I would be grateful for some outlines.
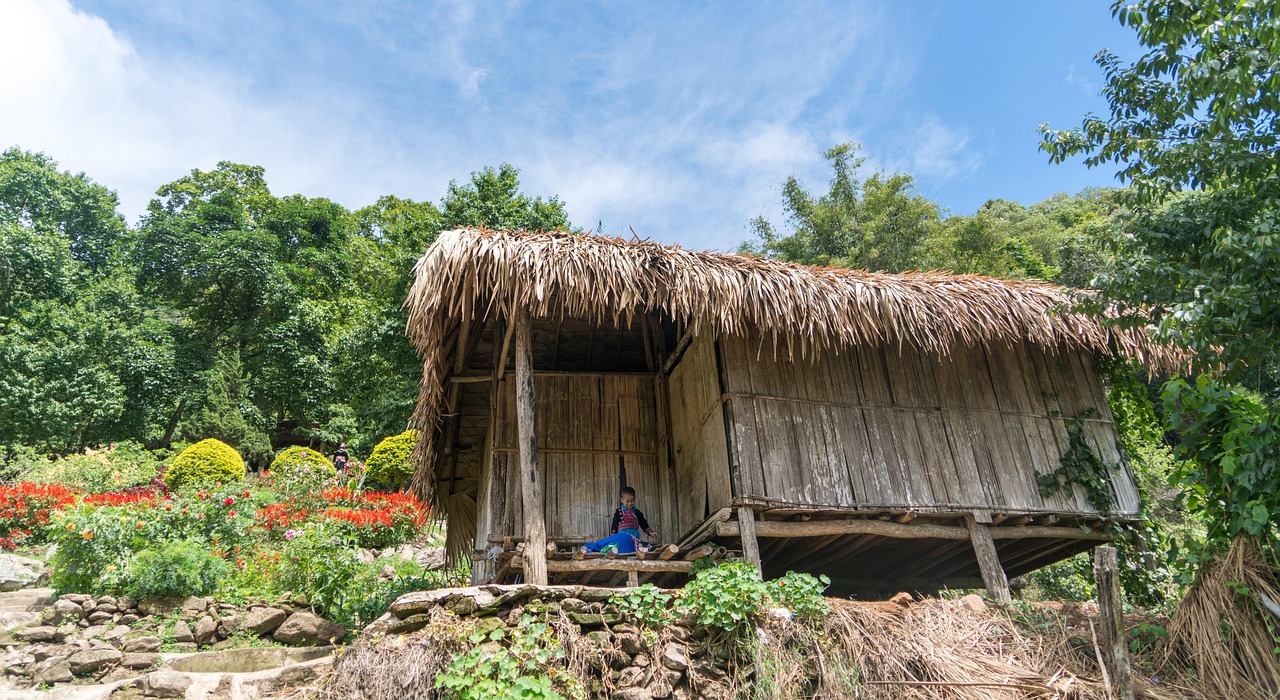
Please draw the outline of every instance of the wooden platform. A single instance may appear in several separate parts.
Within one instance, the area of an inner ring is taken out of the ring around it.
[[[828,575],[832,579],[831,594],[883,599],[900,591],[931,593],[946,588],[984,588],[988,583],[983,576],[998,567],[1008,579],[1021,575],[1115,539],[1109,522],[1094,518],[1083,519],[1052,514],[994,514],[990,523],[972,522],[972,514],[946,513],[919,514],[907,511],[864,512],[814,511],[803,512],[763,510],[752,523],[764,578],[778,577],[789,571]],[[727,510],[715,514],[691,536],[710,538],[726,546],[747,549],[738,515]],[[991,564],[985,573],[978,551],[984,545]]]
[[[549,583],[553,585],[589,585],[606,587],[635,586],[651,583],[665,587],[682,585],[687,579],[694,562],[705,557],[721,559],[741,556],[740,552],[722,547],[700,546],[681,548],[674,544],[657,546],[653,551],[630,554],[616,554],[586,553],[575,547],[562,549],[550,542],[547,555],[547,568]],[[502,584],[522,581],[524,567],[523,544],[519,544],[496,555],[497,572],[491,582]]]

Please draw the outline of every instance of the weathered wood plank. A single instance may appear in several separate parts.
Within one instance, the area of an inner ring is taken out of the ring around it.
[[[972,516],[967,516],[966,521],[983,580],[989,596],[998,603],[1007,604],[1011,602],[1011,597],[1007,577],[1002,567],[991,534],[991,529],[988,525],[976,522]]]
[[[545,555],[546,533],[544,517],[543,487],[537,452],[536,407],[532,369],[531,321],[527,313],[520,313],[514,320],[516,327],[516,367],[517,419],[521,450],[519,458],[522,501],[524,505],[525,540],[528,545],[525,555],[527,582],[536,585],[546,585],[548,581],[547,561]]]

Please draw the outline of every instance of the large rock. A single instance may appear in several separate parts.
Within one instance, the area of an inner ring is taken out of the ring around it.
[[[445,563],[445,549],[442,547],[429,547],[417,551],[415,557],[415,561],[426,570],[437,570],[443,568]]]
[[[184,602],[183,598],[168,596],[153,596],[142,599],[138,603],[138,610],[145,616],[149,615],[166,616],[181,608]]]
[[[43,583],[47,578],[47,572],[43,571],[44,565],[39,561],[7,553],[0,553],[0,591],[11,591],[35,587]]]
[[[121,652],[113,649],[91,649],[72,654],[67,660],[73,674],[80,675],[95,672],[110,664],[118,663],[122,657]]]
[[[142,678],[142,688],[145,695],[158,698],[179,698],[184,697],[192,682],[191,678],[184,674],[171,671],[157,671],[148,674]]]
[[[245,627],[260,635],[264,635],[270,633],[280,626],[288,617],[287,613],[280,609],[272,607],[264,607],[251,610],[244,621]]]
[[[144,636],[125,640],[123,646],[123,651],[127,653],[156,653],[160,651],[163,641],[160,637],[152,636]]]
[[[218,619],[217,630],[217,635],[225,639],[230,637],[240,629],[241,623],[239,619],[234,615],[228,615]]]
[[[51,657],[36,664],[31,670],[32,683],[49,685],[68,682],[74,679],[70,666],[64,657]]]
[[[195,637],[193,631],[186,621],[181,620],[177,620],[174,625],[173,636],[175,641],[181,643],[191,643],[195,642]]]
[[[205,615],[197,623],[193,634],[195,643],[200,644],[205,644],[212,640],[217,627],[217,624],[211,616]]]
[[[297,612],[285,620],[275,632],[273,636],[275,640],[285,644],[311,646],[331,644],[339,641],[347,634],[345,627],[325,620],[309,612]]]
[[[120,666],[131,669],[142,669],[149,668],[155,665],[161,656],[156,653],[123,653]]]
[[[47,642],[54,641],[58,636],[58,631],[56,627],[42,625],[25,628],[14,633],[14,637],[20,640],[35,642]]]
[[[59,598],[52,606],[45,611],[45,618],[51,624],[57,624],[64,621],[71,620],[79,620],[83,615],[83,610],[80,604],[67,600],[64,598]]]

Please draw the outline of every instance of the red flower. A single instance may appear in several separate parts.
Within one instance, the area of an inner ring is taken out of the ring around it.
[[[235,511],[229,511],[227,515],[228,518],[233,518],[237,515]]]
[[[234,504],[235,500],[233,497],[228,496],[223,502],[225,506],[230,506]]]

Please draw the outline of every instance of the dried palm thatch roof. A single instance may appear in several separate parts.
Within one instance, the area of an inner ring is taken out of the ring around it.
[[[1139,329],[1120,331],[1103,327],[1094,318],[1064,310],[1069,298],[1066,289],[1042,283],[936,272],[882,273],[806,266],[743,255],[691,251],[675,246],[565,233],[531,233],[462,229],[442,233],[415,266],[415,279],[405,305],[410,309],[407,333],[424,361],[419,400],[411,421],[423,434],[414,453],[420,464],[432,453],[444,386],[454,369],[460,328],[518,309],[537,317],[574,318],[628,325],[636,316],[659,311],[698,332],[732,335],[752,334],[772,340],[775,351],[804,355],[816,350],[867,343],[909,344],[945,355],[956,344],[1035,343],[1054,349],[1065,348],[1128,357],[1148,366],[1173,366],[1178,354],[1153,342]],[[421,492],[432,492],[430,469],[419,469],[413,485]]]

